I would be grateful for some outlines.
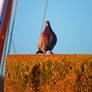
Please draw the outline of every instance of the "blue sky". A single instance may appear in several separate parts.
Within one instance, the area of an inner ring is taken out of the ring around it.
[[[51,24],[51,26],[53,30],[56,34],[57,36],[57,43],[54,49],[53,50],[54,53],[59,54],[92,54],[92,0],[48,0],[48,6],[46,18],[45,20],[49,20]],[[38,47],[38,43],[41,33],[41,28],[43,16],[46,0],[18,0],[18,4],[17,9],[15,23],[14,28],[13,39],[17,52],[16,54],[35,54],[35,51],[36,53]],[[13,48],[11,46],[11,54],[14,54]]]

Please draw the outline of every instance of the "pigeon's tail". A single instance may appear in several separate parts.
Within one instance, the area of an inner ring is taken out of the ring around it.
[[[45,54],[40,50],[39,50],[35,53],[38,54],[40,53]]]

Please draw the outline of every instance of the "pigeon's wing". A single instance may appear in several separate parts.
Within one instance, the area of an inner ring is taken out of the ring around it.
[[[51,51],[55,45],[57,41],[57,38],[54,32],[52,32],[49,36],[49,47]]]

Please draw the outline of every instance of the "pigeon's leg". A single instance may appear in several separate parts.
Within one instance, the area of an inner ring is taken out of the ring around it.
[[[45,52],[44,55],[46,54]]]
[[[46,55],[46,48],[45,50],[46,47],[44,45],[42,49],[44,55],[45,53]]]
[[[44,51],[44,54],[46,54],[46,51]]]
[[[51,50],[50,53],[50,54],[54,54]]]

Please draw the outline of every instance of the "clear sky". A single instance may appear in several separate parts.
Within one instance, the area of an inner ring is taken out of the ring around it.
[[[54,49],[53,50],[54,53],[59,54],[92,54],[92,0],[48,0],[48,6],[46,18],[45,20],[49,20],[51,24],[51,26],[54,32],[56,33],[57,37],[57,43]],[[41,33],[41,28],[43,16],[46,0],[18,0],[18,4],[17,9],[15,23],[14,28],[13,39],[17,52],[17,54],[35,54],[38,48],[38,43]],[[11,48],[11,54],[14,54],[13,48]]]

